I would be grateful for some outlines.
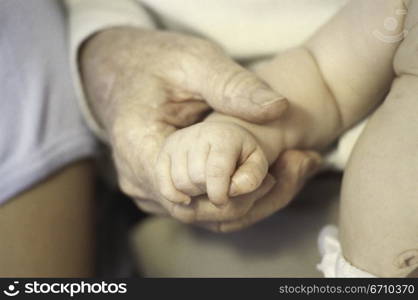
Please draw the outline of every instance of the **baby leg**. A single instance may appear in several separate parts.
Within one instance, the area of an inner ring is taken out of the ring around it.
[[[345,173],[342,191],[340,229],[340,238],[342,249],[342,253],[346,260],[359,269],[380,277],[395,276],[405,277],[413,273],[418,267],[418,78],[413,76],[405,75],[395,81],[390,94],[385,102],[373,116],[355,148]]]

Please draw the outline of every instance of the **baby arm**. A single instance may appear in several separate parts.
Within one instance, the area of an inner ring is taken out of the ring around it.
[[[214,143],[223,147],[222,152],[215,148],[213,152],[224,164],[222,169],[218,163],[209,174],[218,179],[214,181],[206,179],[207,170],[203,167],[196,168],[193,178],[199,178],[193,184],[197,187],[190,189],[190,180],[184,174],[190,175],[191,171],[183,170],[201,163],[208,165],[207,157],[194,155],[194,159],[184,159],[185,148],[192,147],[190,153],[208,153],[207,149],[198,151],[198,130],[193,126],[184,130],[196,130],[196,133],[188,132],[189,138],[181,140],[182,129],[179,136],[174,135],[169,152],[176,151],[183,154],[173,161],[182,162],[172,166],[168,155],[161,156],[160,170],[166,170],[158,173],[162,179],[160,187],[164,190],[166,196],[176,194],[176,202],[190,202],[190,196],[207,191],[210,199],[215,203],[225,203],[228,195],[233,195],[229,186],[234,179],[240,145],[244,138],[254,151],[258,146],[263,151],[257,151],[260,172],[255,175],[250,172],[241,172],[248,178],[256,178],[253,184],[248,184],[247,192],[255,189],[267,172],[266,164],[259,158],[264,154],[269,164],[276,160],[281,151],[291,148],[322,149],[327,146],[344,131],[367,115],[384,97],[394,76],[392,65],[393,57],[401,40],[383,38],[390,35],[396,37],[402,34],[406,8],[402,0],[385,0],[379,1],[365,0],[353,0],[301,47],[290,50],[277,56],[270,62],[260,66],[257,70],[258,75],[278,91],[290,100],[291,105],[287,113],[278,120],[262,125],[253,124],[230,116],[214,113],[207,118],[206,122],[219,125],[219,128],[203,139],[206,146],[212,144],[211,138],[216,139]],[[236,140],[224,138],[216,138],[217,133],[223,136],[220,124],[239,125],[231,128],[231,132],[239,131],[246,132]],[[388,19],[395,21],[398,27],[391,31],[385,28]],[[173,173],[177,171],[183,175]]]
[[[302,46],[277,55],[274,59],[257,67],[256,71],[260,77],[290,100],[290,108],[280,120],[280,125],[283,129],[287,146],[293,148],[323,149],[343,132],[362,119],[382,101],[389,88],[394,75],[393,68],[393,58],[404,34],[404,23],[406,8],[402,0],[385,0],[381,1],[365,0],[353,0]]]
[[[328,146],[342,133],[367,115],[384,98],[394,77],[393,59],[404,33],[404,21],[406,14],[406,6],[402,0],[353,0],[302,46],[277,55],[274,59],[255,68],[255,72],[273,88],[289,99],[290,107],[280,119],[263,125],[252,124],[233,117],[216,113],[211,114],[207,120],[235,123],[251,132],[257,140],[266,155],[270,165],[283,150],[292,148],[321,150]],[[388,20],[399,26],[389,32],[387,28]]]

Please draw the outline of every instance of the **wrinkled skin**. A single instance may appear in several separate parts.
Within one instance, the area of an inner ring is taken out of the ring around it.
[[[80,53],[80,66],[83,83],[92,110],[103,131],[103,135],[111,147],[118,174],[118,180],[122,191],[133,198],[140,209],[155,214],[168,215],[183,222],[192,223],[217,231],[228,231],[237,230],[254,223],[270,215],[287,204],[294,196],[309,176],[319,167],[320,156],[314,152],[288,151],[281,155],[271,172],[255,192],[234,198],[222,207],[214,206],[205,195],[194,199],[189,206],[170,202],[161,193],[157,183],[155,168],[158,155],[167,137],[179,128],[186,127],[200,120],[210,107],[217,111],[257,123],[270,121],[279,117],[286,111],[288,104],[286,100],[256,76],[229,59],[219,47],[207,41],[178,34],[129,28],[115,28],[97,34],[87,41]]]

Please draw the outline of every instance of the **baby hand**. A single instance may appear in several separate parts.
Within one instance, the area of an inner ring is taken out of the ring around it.
[[[168,137],[157,161],[157,180],[161,194],[170,201],[178,203],[189,204],[192,196],[196,196],[207,193],[210,201],[216,205],[222,205],[226,203],[230,196],[236,196],[254,191],[262,182],[268,171],[268,163],[262,150],[252,135],[245,129],[236,124],[224,122],[203,122],[177,131]]]

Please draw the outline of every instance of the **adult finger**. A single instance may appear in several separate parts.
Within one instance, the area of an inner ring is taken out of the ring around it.
[[[275,179],[270,175],[268,174],[259,188],[254,192],[244,195],[232,198],[228,201],[226,205],[219,207],[210,202],[205,196],[201,196],[194,199],[191,205],[194,209],[195,217],[194,222],[215,222],[235,220],[245,215],[259,199],[262,199],[273,187],[275,183]]]
[[[232,221],[220,222],[218,224],[208,223],[204,225],[208,228],[219,232],[227,232],[236,231],[249,226],[273,214],[288,205],[309,177],[318,170],[321,164],[321,156],[315,152],[309,151],[288,150],[281,155],[272,170],[273,174],[277,180],[276,184],[270,192],[264,198],[257,201],[248,213],[244,216]]]

